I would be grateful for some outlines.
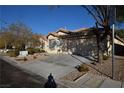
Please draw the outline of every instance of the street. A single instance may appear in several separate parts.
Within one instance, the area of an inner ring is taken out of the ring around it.
[[[0,60],[0,87],[5,88],[3,87],[8,88],[6,87],[11,88],[42,88],[44,85],[46,81],[44,78],[40,77],[40,79],[36,79],[39,77],[37,76],[33,76],[24,72],[21,70],[17,68],[2,60]]]

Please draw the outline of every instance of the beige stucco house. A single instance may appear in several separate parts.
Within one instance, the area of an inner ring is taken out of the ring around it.
[[[47,40],[45,42],[45,48],[43,49],[49,53],[53,53],[57,54],[58,53],[75,54],[85,56],[90,56],[95,57],[97,54],[97,42],[96,37],[93,30],[90,28],[83,28],[75,30],[72,31],[61,28],[56,31],[57,32],[52,32],[47,35]],[[110,55],[111,53],[111,51],[112,47],[110,41],[105,41],[101,42],[103,50],[105,49],[103,48],[108,48],[108,50],[105,54],[109,53]],[[124,43],[123,41],[119,39],[120,38],[116,36],[116,38],[114,40],[115,43],[118,44],[123,45],[124,47]],[[102,34],[103,34],[102,30],[101,33]]]
[[[48,40],[47,37],[45,35],[38,35],[38,34],[33,35],[33,38],[37,40],[32,42],[37,42],[37,43],[35,43],[35,45],[32,45],[32,46],[30,45],[29,47],[33,47],[33,48],[39,48],[44,50],[47,50],[47,46],[48,46]],[[38,41],[37,41],[38,40]]]
[[[41,46],[40,47],[45,50],[47,50],[48,42],[48,40],[46,36],[44,35],[40,35],[39,40],[41,42]]]
[[[90,30],[86,28],[82,28],[77,30],[71,31],[64,29],[60,28],[62,29],[59,29],[58,31],[51,33],[50,32],[47,36],[48,41],[48,45],[47,52],[50,53],[62,53],[71,54],[86,55],[84,56],[89,55],[94,55],[94,56],[97,54],[93,54],[93,51],[96,51],[96,40],[93,35],[93,33],[89,31]],[[65,38],[67,39],[63,38],[66,36],[73,36],[70,38]],[[74,35],[78,35],[81,37],[76,36]],[[87,37],[85,36],[89,35],[89,37]]]
[[[68,51],[62,51],[62,47],[64,43],[63,44],[63,40],[59,37],[65,35],[66,35],[71,32],[67,30],[61,28],[61,29],[58,30],[58,31],[51,33],[50,32],[47,36],[48,41],[48,45],[47,52],[50,53],[65,53]],[[65,47],[65,49],[66,49],[66,48]]]

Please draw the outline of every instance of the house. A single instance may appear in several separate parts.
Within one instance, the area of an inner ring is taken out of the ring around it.
[[[45,35],[41,35],[35,34],[31,37],[33,38],[31,42],[30,41],[27,47],[39,48],[45,50],[46,50],[46,48],[48,45],[48,41],[46,40],[48,40],[46,36]]]
[[[115,55],[122,56],[124,56],[124,39],[120,38],[119,36],[115,35],[115,42],[114,40],[115,44]]]
[[[79,29],[77,30],[71,31],[61,28],[55,32],[51,33],[50,32],[47,36],[49,47],[47,51],[49,53],[60,53],[73,54],[84,55],[82,56],[86,55],[84,56],[89,55],[94,55],[94,56],[97,54],[93,54],[94,49],[96,51],[97,51],[96,48],[97,50],[96,46],[97,48],[96,43],[96,39],[93,35],[93,30],[91,33],[90,29],[84,28]]]
[[[48,40],[46,36],[44,35],[40,35],[39,38],[40,43],[41,41],[41,46],[40,46],[43,50],[47,50],[48,42]]]
[[[48,45],[47,52],[52,53],[59,53],[57,52],[61,53],[64,53],[64,51],[62,51],[63,41],[60,37],[60,36],[67,35],[71,32],[62,28],[61,28],[55,32],[49,33],[47,36],[48,41]],[[65,49],[66,49],[66,48],[65,47]]]
[[[92,28],[83,28],[75,30],[72,31],[61,28],[59,29],[55,32],[50,33],[47,35],[48,43],[47,52],[50,53],[57,53],[55,54],[60,53],[73,54],[89,57],[96,57],[97,53],[98,53],[97,40],[95,33],[95,30]],[[101,49],[103,50],[105,55],[111,54],[112,46],[110,41],[106,39],[101,42],[100,41],[100,45],[102,45]],[[121,40],[117,35],[114,40],[115,45],[116,44],[120,44],[118,45],[124,46],[124,44],[123,40]],[[100,30],[100,35],[103,35],[104,32],[102,28],[98,29]],[[104,51],[107,48],[108,48],[108,51]]]

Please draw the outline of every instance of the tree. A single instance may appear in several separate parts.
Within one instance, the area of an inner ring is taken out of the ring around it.
[[[119,37],[124,39],[124,29],[120,29],[116,31],[116,33]]]
[[[111,35],[111,32],[110,27],[112,23],[112,21],[113,23],[115,19],[117,23],[123,23],[124,21],[124,14],[123,9],[124,11],[124,6],[115,6],[101,5],[91,5],[93,6],[89,5],[91,6],[81,6],[85,9],[86,9],[89,14],[95,19],[96,23],[98,26],[99,27],[100,27],[104,28],[105,32],[102,38],[103,39],[104,39],[108,36],[106,35]],[[116,15],[115,12],[115,8],[116,10]]]
[[[7,26],[6,29],[2,29],[2,31],[0,35],[0,48],[6,48],[4,49],[10,48],[14,48],[18,50],[24,50],[29,47],[33,47],[33,48],[37,46],[40,46],[41,43],[39,39],[39,35],[33,34],[30,28],[25,25],[24,23],[20,22],[16,22],[14,23],[13,23]]]
[[[25,48],[28,43],[31,39],[32,35],[31,29],[24,24],[20,22],[15,22],[17,23],[10,24],[8,28],[9,32],[13,34],[14,40],[14,42],[11,42],[13,46],[16,46],[14,47],[20,50],[25,50]]]
[[[35,47],[39,46],[43,43],[40,42],[40,35],[36,34],[33,34],[31,38],[32,38],[30,41],[31,45],[30,43],[30,47],[34,48]]]
[[[111,32],[110,28],[111,22],[114,21],[113,15],[114,17],[113,13],[114,15],[114,11],[112,10],[114,10],[114,6],[102,5],[97,5],[99,6],[92,5],[94,6],[83,6],[83,8],[87,10],[90,15],[94,18],[98,26],[99,27],[100,27],[104,28],[105,32],[103,38],[104,38],[108,35],[110,35],[110,30]]]
[[[93,17],[96,22],[96,30],[94,30],[96,35],[97,40],[98,54],[98,61],[100,61],[100,53],[99,53],[101,49],[100,43],[103,41],[106,41],[106,43],[103,44],[107,44],[103,47],[105,47],[103,51],[101,52],[105,53],[106,52],[108,56],[109,52],[108,54],[108,49],[107,42],[110,41],[111,40],[110,36],[111,38],[111,31],[110,27],[113,21],[114,23],[115,19],[115,11],[114,13],[115,6],[100,5],[95,6],[95,5],[91,6],[81,6],[85,9],[86,9],[89,14]],[[99,30],[100,27],[104,29],[104,32],[102,36],[101,33]]]
[[[117,6],[116,7],[116,19],[118,23],[123,23],[124,21],[124,13],[123,9],[124,11],[124,6],[120,5],[119,5]]]
[[[13,37],[12,33],[11,33],[7,31],[5,32],[3,32],[1,36],[1,43],[5,44],[4,45],[5,50],[8,48],[12,48],[12,44],[11,44],[13,41]]]
[[[8,49],[12,48],[12,44],[11,44],[13,41],[13,36],[11,32],[9,32],[7,28],[6,29],[2,29],[2,31],[0,37],[0,48],[4,48],[6,51],[7,47]]]

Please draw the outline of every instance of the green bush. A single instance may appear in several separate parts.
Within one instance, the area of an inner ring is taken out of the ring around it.
[[[19,51],[17,50],[13,50],[15,51],[9,51],[7,52],[8,56],[13,57],[15,57],[19,55]]]
[[[87,65],[85,64],[81,64],[78,69],[79,72],[84,72],[82,71],[86,72],[90,70],[89,69]]]

